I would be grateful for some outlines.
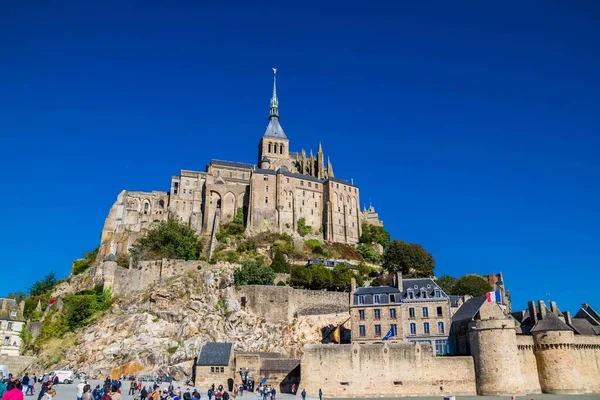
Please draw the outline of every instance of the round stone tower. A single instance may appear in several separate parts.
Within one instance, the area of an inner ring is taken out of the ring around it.
[[[551,394],[574,393],[584,393],[575,362],[573,353],[574,337],[574,333],[572,329],[556,316],[549,312],[545,318],[538,321],[531,331],[534,341],[534,348],[538,369],[539,379],[542,392]]]
[[[469,324],[469,338],[471,353],[474,359],[478,395],[488,395],[492,396],[525,394],[517,346],[515,324],[511,319],[501,318],[503,319],[491,319],[475,320]]]

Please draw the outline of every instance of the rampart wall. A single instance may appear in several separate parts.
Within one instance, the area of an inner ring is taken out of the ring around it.
[[[291,322],[295,317],[302,316],[330,314],[341,314],[348,315],[349,294],[342,292],[333,292],[295,289],[290,287],[280,286],[266,286],[250,285],[239,288],[238,299],[243,307],[252,312],[262,316],[269,322],[278,323]]]
[[[301,366],[302,374],[300,388],[305,388],[309,395],[315,396],[321,388],[325,397],[372,397],[466,395],[476,395],[476,388],[473,357],[434,357],[431,345],[416,343],[407,344],[387,343],[386,344],[312,345],[304,345]]]
[[[524,392],[528,394],[541,393],[541,390],[538,373],[538,368],[536,358],[534,351],[534,344],[533,337],[529,335],[516,335],[519,360],[523,383]]]

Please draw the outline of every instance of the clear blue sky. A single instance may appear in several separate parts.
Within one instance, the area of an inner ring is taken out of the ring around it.
[[[320,139],[338,177],[354,180],[361,189],[361,203],[373,203],[393,237],[423,245],[437,260],[437,275],[503,272],[517,309],[525,307],[527,300],[552,297],[562,309],[575,311],[583,301],[600,306],[587,283],[600,280],[599,228],[600,122],[600,6],[595,1],[488,4],[484,2],[295,2],[234,2],[202,1],[89,2],[83,1],[39,2],[6,1],[0,15],[0,176],[5,191],[0,199],[2,275],[0,294],[23,289],[52,269],[66,277],[72,260],[98,245],[104,218],[120,190],[169,190],[170,177],[183,168],[203,170],[210,158],[255,162],[258,142],[267,123],[273,65],[278,68],[281,121],[294,150],[317,148]]]

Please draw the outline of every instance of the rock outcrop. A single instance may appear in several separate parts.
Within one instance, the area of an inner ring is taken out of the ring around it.
[[[347,319],[347,314],[298,316],[293,322],[269,323],[259,315],[246,310],[238,302],[231,268],[217,271],[204,271],[190,272],[156,282],[144,290],[117,296],[109,311],[91,325],[76,333],[78,344],[66,350],[64,360],[54,367],[65,367],[84,372],[91,376],[114,374],[162,373],[181,379],[189,377],[193,360],[198,354],[203,344],[209,341],[232,342],[236,350],[278,352],[294,357],[299,357],[304,343],[320,343],[322,337],[321,328],[330,324],[340,323]]]

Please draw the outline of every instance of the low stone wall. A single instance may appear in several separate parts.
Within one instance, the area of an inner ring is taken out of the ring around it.
[[[600,393],[600,337],[594,336],[584,336],[574,335],[574,342],[572,350],[575,366],[578,372],[578,383],[584,393]]]
[[[435,357],[430,345],[416,343],[408,344],[386,344],[312,345],[304,345],[301,363],[301,381],[299,390],[306,389],[309,396],[316,396],[320,388],[326,397],[373,397],[467,395],[476,395],[476,388],[473,357]]]
[[[16,375],[26,371],[31,365],[36,364],[38,360],[36,357],[26,356],[18,356],[0,355],[0,365],[7,365],[10,373],[14,374]]]
[[[291,322],[295,317],[302,316],[329,314],[348,314],[349,293],[293,289],[292,287],[250,285],[241,287],[238,292],[238,299],[241,305],[248,310],[265,318],[268,322],[277,323]]]

